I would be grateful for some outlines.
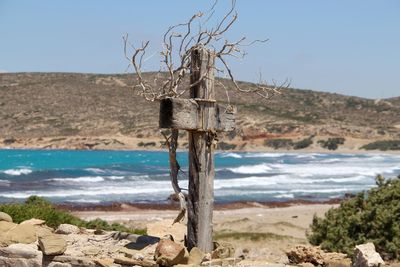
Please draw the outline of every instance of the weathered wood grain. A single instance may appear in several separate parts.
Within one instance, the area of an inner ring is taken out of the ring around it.
[[[189,130],[189,185],[188,208],[188,221],[187,225],[188,229],[187,242],[187,246],[189,250],[196,247],[207,253],[212,251],[213,247],[212,238],[213,227],[212,222],[214,195],[214,146],[212,143],[214,133],[210,131],[200,131],[196,130]],[[207,77],[201,82],[190,89],[191,98],[198,98],[206,100],[215,100],[214,85],[214,55],[201,46],[192,50],[191,80],[191,84],[195,83],[203,77]],[[197,123],[200,123],[200,129],[208,129],[216,126],[215,117],[215,103],[213,101],[199,103]]]
[[[192,99],[187,99],[169,98],[160,101],[160,117],[159,124],[160,128],[180,129],[189,130],[223,132],[235,130],[235,118],[236,108],[231,106],[229,107],[211,102],[209,103],[201,101],[198,102]],[[207,124],[204,124],[202,117],[203,115],[202,109],[212,105],[214,107],[208,110],[209,114],[209,119]]]

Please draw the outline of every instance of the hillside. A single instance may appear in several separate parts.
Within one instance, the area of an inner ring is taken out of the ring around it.
[[[145,101],[132,90],[135,80],[133,74],[106,75],[96,74],[53,73],[0,73],[0,145],[4,147],[61,148],[127,149],[132,148],[160,148],[161,137],[158,131],[158,103],[150,103]],[[250,95],[240,94],[234,91],[230,92],[231,102],[238,107],[236,132],[220,138],[222,142],[221,148],[233,148],[237,150],[273,150],[265,145],[266,140],[279,139],[290,139],[296,141],[312,137],[313,144],[306,149],[323,150],[317,140],[324,140],[330,137],[345,137],[345,142],[341,150],[357,150],[360,146],[376,140],[389,140],[400,139],[400,98],[381,100],[375,100],[307,90],[285,89],[281,94],[267,101]],[[221,102],[226,102],[225,91],[217,85],[217,99]],[[243,87],[254,86],[250,83],[241,83]],[[286,149],[291,147],[279,144],[278,148]],[[183,134],[182,147],[187,146]],[[148,78],[155,74],[147,73]],[[228,81],[224,80],[225,85],[229,85]]]

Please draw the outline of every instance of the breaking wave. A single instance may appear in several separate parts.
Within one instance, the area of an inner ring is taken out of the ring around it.
[[[2,172],[8,175],[14,176],[25,175],[32,173],[32,170],[27,168],[23,168],[19,169],[9,169]]]

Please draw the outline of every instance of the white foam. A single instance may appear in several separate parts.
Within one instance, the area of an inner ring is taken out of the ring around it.
[[[359,190],[359,188],[353,188],[348,187],[344,188],[329,188],[325,189],[321,188],[309,189],[297,189],[287,190],[291,193],[330,193],[349,192],[357,190]]]
[[[234,173],[243,174],[259,174],[268,173],[271,169],[268,164],[260,164],[256,165],[245,165],[233,168],[228,168],[226,169]]]
[[[75,200],[68,200],[65,202],[80,203],[101,203],[101,200],[93,199],[77,199]]]
[[[233,158],[242,158],[243,156],[237,153],[223,153],[219,154],[222,155],[219,157],[224,158],[230,158],[228,157]]]
[[[143,194],[151,196],[153,195],[160,194],[167,195],[173,191],[169,186],[165,186],[158,188],[148,186],[144,188],[140,187],[129,187],[125,186],[119,187],[92,187],[91,190],[86,189],[68,190],[55,190],[50,192],[48,191],[38,191],[34,190],[30,191],[24,191],[9,193],[2,194],[2,197],[9,198],[15,198],[19,199],[23,198],[27,198],[32,195],[35,195],[43,197],[60,197],[64,198],[66,197],[89,196],[100,196],[123,195],[128,195]]]
[[[294,194],[277,194],[279,195],[275,195],[274,197],[279,198],[288,198],[293,199],[294,198]]]
[[[378,174],[385,173],[391,173],[399,167],[392,165],[394,164],[378,164],[374,165],[370,164],[356,164],[352,162],[345,163],[329,164],[321,164],[313,162],[309,164],[273,164],[269,165],[272,170],[276,172],[286,173],[290,173],[294,175],[311,174],[314,176],[350,176],[357,175],[374,176]]]
[[[113,180],[121,180],[125,178],[124,176],[106,176],[105,178]]]
[[[22,168],[20,169],[11,169],[3,171],[4,174],[5,172],[5,174],[14,176],[25,175],[32,173],[32,170],[26,168]]]
[[[286,153],[248,153],[244,155],[244,157],[249,158],[272,158],[281,157],[286,155],[290,155],[289,153],[285,154]]]
[[[54,181],[63,183],[67,183],[74,182],[72,183],[81,182],[99,182],[104,181],[104,178],[99,176],[93,176],[95,177],[89,176],[84,176],[86,177],[67,178],[56,178],[48,179],[48,181]]]
[[[106,171],[102,169],[98,168],[87,168],[84,170],[88,171],[98,174],[102,174],[106,173]]]
[[[245,187],[260,187],[277,184],[276,179],[273,178],[275,177],[248,177],[244,178],[235,178],[227,180],[225,179],[216,179],[214,182],[214,189],[233,188],[240,188],[238,189]]]

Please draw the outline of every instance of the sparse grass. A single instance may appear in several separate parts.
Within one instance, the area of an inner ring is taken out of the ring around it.
[[[214,234],[214,239],[217,240],[225,239],[246,240],[254,241],[273,240],[279,240],[292,239],[292,237],[283,235],[280,235],[272,233],[252,232],[218,232]]]
[[[281,226],[285,227],[298,229],[303,230],[305,230],[305,228],[295,225],[289,222],[281,221],[277,222],[272,224],[275,226]]]
[[[233,144],[231,144],[221,141],[222,142],[218,142],[217,147],[217,149],[222,150],[230,150],[235,149],[237,145]]]

